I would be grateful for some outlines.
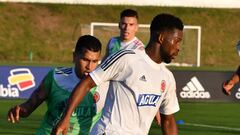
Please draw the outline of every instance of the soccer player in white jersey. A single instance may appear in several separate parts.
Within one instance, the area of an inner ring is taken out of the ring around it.
[[[108,43],[106,49],[105,55],[102,60],[103,61],[110,55],[122,49],[135,49],[144,50],[145,46],[142,42],[141,40],[140,40],[135,36],[137,31],[138,31],[138,12],[132,9],[124,9],[120,14],[120,23],[119,21],[120,36],[111,38]],[[161,125],[160,120],[160,116],[159,111],[156,115],[155,119],[158,126],[160,127]]]
[[[103,57],[103,61],[104,60],[110,55],[120,50],[121,49],[139,49],[143,50],[145,46],[144,45],[135,35],[138,30],[138,12],[132,9],[126,9],[122,11],[120,15],[120,20],[119,24],[120,36],[111,38],[108,43],[106,49],[105,56]]]
[[[85,94],[90,88],[110,80],[110,87],[107,96],[101,119],[96,123],[91,132],[91,135],[147,135],[154,117],[158,110],[160,110],[161,116],[162,131],[164,135],[178,135],[178,130],[174,116],[175,112],[179,111],[179,106],[176,94],[176,83],[173,75],[165,66],[164,62],[169,63],[177,56],[180,49],[180,43],[183,37],[183,22],[178,18],[169,14],[160,14],[155,16],[151,23],[150,30],[150,39],[145,51],[136,50],[122,50],[110,56],[87,77],[76,86],[69,99],[67,109],[62,118],[51,133],[59,135],[61,132],[65,135],[67,131],[70,115],[79,102],[81,102]]]
[[[80,81],[92,71],[97,66],[100,59],[101,48],[101,44],[99,40],[92,36],[88,35],[84,35],[79,38],[74,51],[73,55],[73,59],[75,66],[68,68],[67,67],[55,68],[48,73],[40,85],[33,93],[27,101],[10,109],[8,113],[8,120],[13,123],[19,122],[20,118],[27,117],[45,101],[47,105],[47,111],[42,122],[42,123],[36,132],[36,135],[50,135],[52,129],[58,120],[60,119],[66,105],[66,103],[70,94],[76,85]],[[104,84],[98,87],[94,87],[89,91],[81,104],[78,105],[71,117],[69,125],[68,135],[74,135],[79,134],[84,135],[88,135],[91,128],[94,123],[100,118],[101,114],[102,107],[104,106],[106,94],[106,91],[100,91],[101,87],[102,88],[108,89],[108,84]]]

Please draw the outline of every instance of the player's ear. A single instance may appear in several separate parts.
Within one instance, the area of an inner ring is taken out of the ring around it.
[[[161,32],[158,37],[157,42],[160,44],[162,44],[164,39],[164,36]]]

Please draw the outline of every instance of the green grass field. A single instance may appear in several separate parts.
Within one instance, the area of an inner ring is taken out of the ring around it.
[[[185,124],[178,125],[179,129],[179,134],[182,135],[240,135],[240,105],[239,103],[194,103],[180,102],[181,109],[176,115],[176,120],[183,120]],[[46,109],[46,105],[41,105],[31,116],[25,119],[21,119],[21,122],[15,124],[11,124],[7,122],[6,115],[9,108],[14,105],[23,102],[23,100],[0,100],[1,104],[0,117],[0,135],[30,135],[34,134],[35,130],[39,125]],[[149,135],[161,135],[161,130],[153,122]]]

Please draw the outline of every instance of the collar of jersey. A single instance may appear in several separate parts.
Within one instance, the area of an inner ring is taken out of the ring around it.
[[[133,39],[127,42],[122,42],[121,40],[121,46],[123,46],[127,45],[137,39],[136,38],[135,36]]]

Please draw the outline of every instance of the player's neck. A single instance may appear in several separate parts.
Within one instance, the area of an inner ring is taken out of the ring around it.
[[[159,50],[161,50],[157,47],[159,46],[155,43],[152,43],[150,41],[145,49],[146,53],[153,61],[157,63],[161,63],[163,61],[161,59]]]
[[[75,73],[79,80],[82,80],[84,77],[85,76],[81,74],[78,72],[78,68],[77,70],[75,66],[74,72],[75,70]]]
[[[127,43],[128,42],[132,41],[135,37],[129,39],[125,39],[122,37],[120,37],[121,42]]]

